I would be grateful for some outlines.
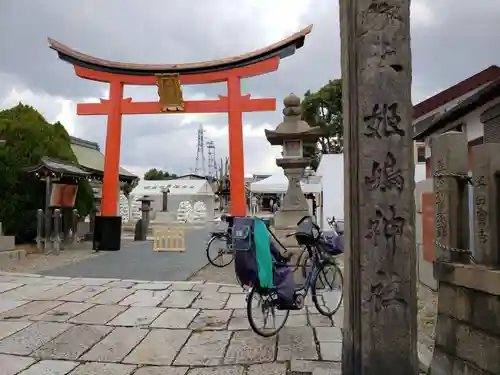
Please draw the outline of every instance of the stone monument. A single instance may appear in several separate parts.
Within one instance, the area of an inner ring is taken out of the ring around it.
[[[301,180],[304,174],[304,170],[311,163],[311,158],[304,157],[303,152],[304,145],[311,144],[315,144],[322,133],[322,129],[317,127],[311,128],[306,121],[301,120],[301,115],[300,98],[293,94],[289,94],[284,100],[283,121],[275,130],[265,130],[266,137],[270,144],[274,146],[279,145],[283,146],[283,157],[276,160],[276,164],[283,169],[285,174],[289,181],[288,188],[279,210],[274,217],[274,228],[279,239],[289,250],[293,251],[297,245],[294,237],[286,238],[286,234],[294,232],[298,221],[303,217],[310,214],[308,205],[301,187]]]
[[[174,212],[169,212],[168,209],[168,195],[170,192],[169,188],[165,188],[163,189],[162,190],[162,209],[161,211],[156,213],[154,220],[152,223],[154,224],[163,223],[170,223],[174,222],[176,217],[176,213]]]
[[[343,332],[343,375],[370,375],[397,374],[414,375],[418,373],[415,227],[414,168],[411,89],[410,12],[410,0],[346,0],[340,3],[344,144],[346,251],[344,256],[345,270],[345,306]]]

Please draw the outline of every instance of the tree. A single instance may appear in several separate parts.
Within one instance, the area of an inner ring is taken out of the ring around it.
[[[156,169],[157,168],[153,168],[149,170],[144,174],[144,180],[168,180],[176,178],[178,176],[175,174],[171,173]]]
[[[228,157],[220,158],[220,165],[216,165],[216,193],[219,197],[220,201],[221,209],[224,210],[228,207],[230,200],[229,196],[230,186],[230,176],[229,172],[230,166]]]
[[[216,166],[217,170],[216,175],[217,173],[217,193],[221,194],[222,193],[227,193],[229,190],[230,186],[229,181],[230,181],[229,176],[229,159],[230,158],[226,157],[225,158],[221,158],[220,163],[221,164]]]
[[[36,210],[45,207],[45,183],[36,180],[25,172],[24,168],[36,165],[45,156],[72,162],[78,162],[71,148],[69,135],[61,123],[50,124],[34,108],[21,104],[7,110],[0,111],[0,140],[4,141],[0,146],[0,218],[6,234],[15,235],[18,242],[30,241],[36,236]],[[75,207],[79,212],[81,216],[86,216],[91,210],[93,206],[93,192],[87,180],[80,181]]]
[[[318,126],[322,128],[325,135],[319,138],[317,145],[304,149],[305,156],[313,157],[312,167],[316,169],[318,165],[321,154],[339,153],[343,153],[343,127],[342,104],[342,88],[340,79],[331,80],[316,92],[307,91],[304,95],[304,99],[301,104],[303,113],[302,118],[311,126]]]
[[[121,189],[124,195],[128,198],[135,187],[137,187],[139,181],[138,179],[134,179],[134,180],[130,182],[126,182],[122,184]]]

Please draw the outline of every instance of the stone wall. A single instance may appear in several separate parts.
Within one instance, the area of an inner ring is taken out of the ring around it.
[[[436,270],[439,281],[439,297],[434,356],[430,374],[435,375],[439,374],[453,375],[500,374],[500,271],[490,269],[476,265],[470,265],[439,263]]]
[[[435,241],[436,259],[434,267],[434,275],[438,283],[438,312],[435,333],[435,347],[429,373],[433,375],[500,375],[500,216],[499,203],[500,143],[480,144],[472,148],[472,178],[468,175],[467,144],[464,132],[450,132],[433,137],[431,168],[435,198],[434,212],[435,218]],[[470,205],[469,185],[473,188],[473,201]]]

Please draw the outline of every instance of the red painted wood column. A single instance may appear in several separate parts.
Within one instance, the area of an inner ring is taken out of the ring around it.
[[[241,100],[241,85],[239,76],[231,76],[228,80],[228,99],[229,103],[228,118],[229,127],[228,131],[229,135],[230,176],[230,188],[231,210],[231,215],[236,216],[246,216],[246,205],[244,181],[244,155],[243,130]]]
[[[104,174],[102,193],[102,216],[116,216],[119,196],[119,171],[120,157],[121,135],[121,125],[122,115],[121,110],[124,84],[117,80],[110,81],[110,90],[108,110],[107,131],[105,151]]]

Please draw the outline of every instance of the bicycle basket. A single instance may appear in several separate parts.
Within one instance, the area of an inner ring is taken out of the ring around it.
[[[304,216],[297,224],[297,229],[295,235],[296,240],[299,245],[312,245],[316,243],[319,238],[320,233],[319,228],[313,221],[311,216]]]

